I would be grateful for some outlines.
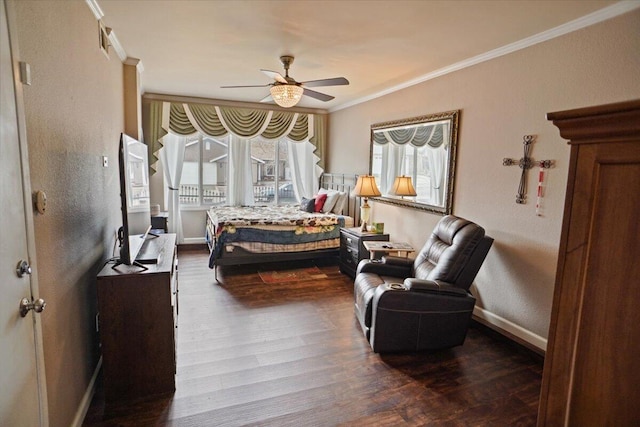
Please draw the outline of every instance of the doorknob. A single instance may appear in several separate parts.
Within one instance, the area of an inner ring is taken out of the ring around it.
[[[38,300],[31,301],[27,298],[23,298],[20,303],[19,307],[20,309],[20,313],[21,317],[25,317],[30,310],[34,310],[36,313],[40,313],[44,310],[46,306],[46,302],[41,298],[37,299]]]

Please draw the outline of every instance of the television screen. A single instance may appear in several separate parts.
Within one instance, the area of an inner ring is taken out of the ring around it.
[[[144,243],[147,234],[151,228],[149,180],[147,149],[146,145],[122,133],[120,143],[120,153],[119,157],[122,217],[123,223],[122,244],[120,252],[120,262],[129,265],[134,263],[138,254]]]

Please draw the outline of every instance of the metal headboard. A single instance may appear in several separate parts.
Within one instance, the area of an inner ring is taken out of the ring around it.
[[[359,199],[352,195],[352,192],[355,186],[357,179],[357,175],[352,174],[323,173],[320,179],[320,187],[323,188],[346,192],[348,196],[347,201],[347,205],[345,209],[344,214],[354,218],[354,224],[359,224],[360,218]]]

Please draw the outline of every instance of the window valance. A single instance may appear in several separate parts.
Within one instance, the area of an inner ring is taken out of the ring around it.
[[[429,126],[415,126],[391,130],[385,130],[373,133],[373,139],[376,144],[384,145],[390,142],[399,145],[410,144],[417,147],[421,147],[427,145],[432,148],[436,148],[443,144],[444,140],[444,124],[437,124]]]
[[[145,141],[149,147],[152,170],[157,160],[157,151],[162,147],[161,138],[170,131],[179,135],[190,135],[197,132],[214,137],[219,137],[231,133],[241,138],[248,139],[261,136],[267,139],[275,139],[284,137],[297,142],[308,140],[315,146],[315,154],[319,157],[318,165],[324,169],[324,153],[326,149],[326,115],[219,106],[206,104],[151,101],[149,107],[149,117],[145,120],[148,124]]]

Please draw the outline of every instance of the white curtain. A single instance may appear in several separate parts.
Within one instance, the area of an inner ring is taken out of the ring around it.
[[[163,148],[159,151],[160,161],[162,162],[165,185],[165,202],[169,211],[168,226],[169,231],[175,233],[178,244],[183,243],[183,234],[180,209],[179,191],[183,165],[187,137],[175,135],[170,133],[163,137]]]
[[[389,194],[394,183],[396,177],[405,173],[405,168],[404,161],[406,153],[406,145],[398,145],[392,142],[389,142],[382,147],[382,163],[381,180],[380,184],[382,194]]]
[[[429,162],[430,170],[431,187],[430,190],[430,203],[436,205],[440,206],[444,205],[445,193],[447,189],[446,187],[448,183],[446,179],[448,175],[448,152],[449,148],[448,143],[443,143],[434,148],[430,147],[426,150]],[[449,141],[449,127],[442,125],[442,137],[443,141]]]
[[[430,187],[430,198],[429,203],[435,205],[441,206],[444,201],[444,195],[445,185],[444,178],[446,174],[447,163],[447,152],[443,144],[436,148],[430,148],[426,150],[425,149],[429,163],[431,184]]]
[[[296,198],[299,202],[302,197],[311,198],[319,191],[319,180],[322,170],[317,164],[318,157],[314,153],[315,147],[307,140],[301,142],[297,142],[287,139],[289,159],[289,164],[292,182]]]
[[[251,159],[251,144],[248,139],[240,138],[231,134],[228,149],[229,172],[228,181],[227,204],[231,206],[249,206],[254,204],[253,183]]]

